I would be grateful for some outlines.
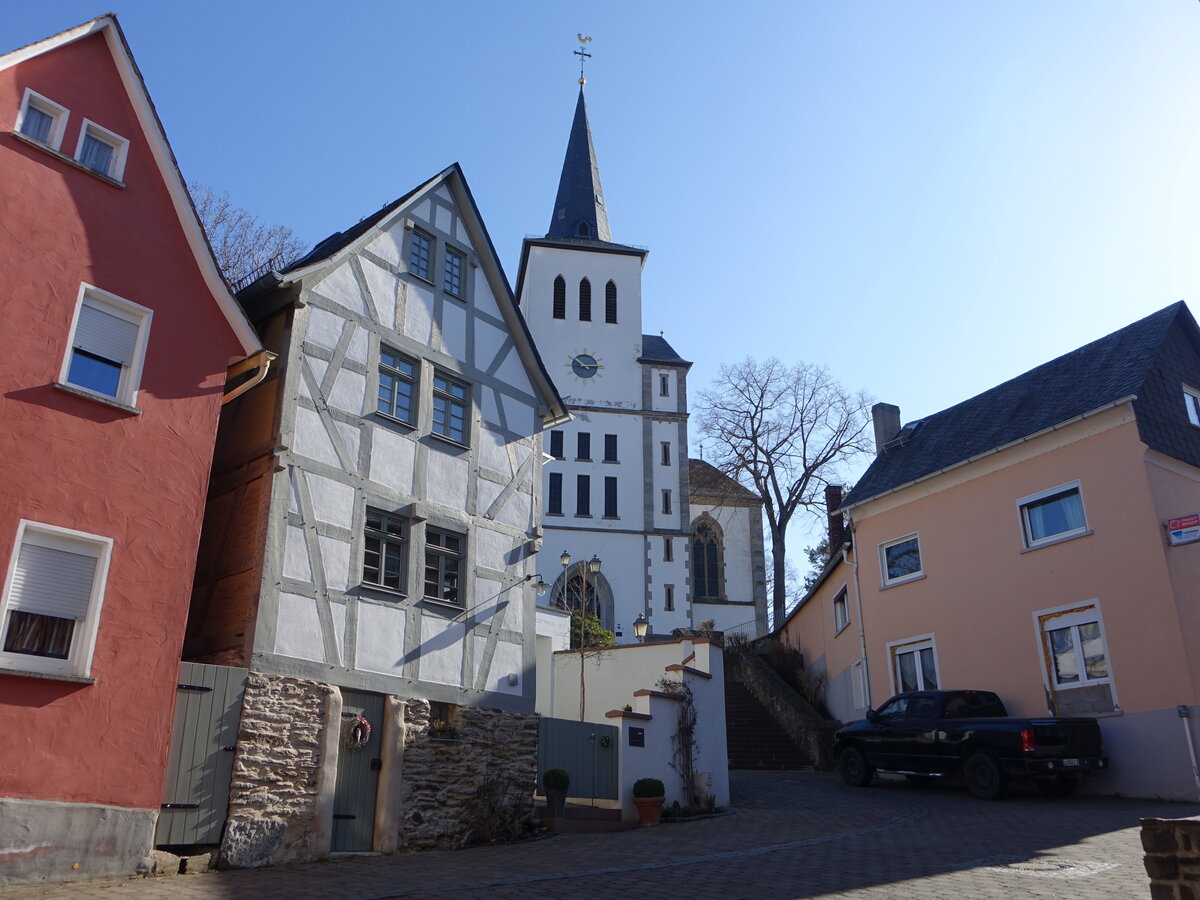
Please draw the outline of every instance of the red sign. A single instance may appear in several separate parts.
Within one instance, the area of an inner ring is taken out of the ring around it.
[[[1193,514],[1182,517],[1174,518],[1168,520],[1168,531],[1177,531],[1200,526],[1200,514]]]

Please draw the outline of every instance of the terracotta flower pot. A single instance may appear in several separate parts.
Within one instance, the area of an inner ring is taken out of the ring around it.
[[[638,811],[639,821],[642,826],[655,826],[660,824],[662,810],[666,797],[659,797],[634,797],[633,801]]]

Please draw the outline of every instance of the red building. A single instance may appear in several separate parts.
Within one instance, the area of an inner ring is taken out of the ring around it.
[[[130,873],[150,851],[162,793],[177,676],[215,434],[229,366],[262,351],[216,266],[149,96],[115,18],[106,16],[0,57],[0,293],[6,344],[0,359],[0,765],[0,885]]]

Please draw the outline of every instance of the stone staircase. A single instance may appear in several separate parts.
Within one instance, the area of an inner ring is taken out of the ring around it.
[[[810,752],[797,745],[753,694],[740,682],[728,678],[725,683],[725,701],[728,762],[730,769],[755,769],[786,770],[812,767],[815,763]]]

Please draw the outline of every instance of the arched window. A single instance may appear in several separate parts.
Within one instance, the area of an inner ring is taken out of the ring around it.
[[[553,318],[558,319],[565,319],[566,291],[565,279],[560,275],[555,278],[553,292]]]
[[[614,600],[611,588],[603,573],[591,574],[587,568],[587,560],[573,564],[567,571],[564,585],[564,577],[560,574],[553,587],[551,606],[570,611],[581,608],[598,617],[602,626],[609,630],[614,630]]]
[[[590,230],[587,221],[580,221],[578,229],[578,236],[586,238],[590,236]]]
[[[724,599],[723,582],[723,537],[719,524],[705,512],[692,526],[692,542],[693,598],[700,601]]]
[[[580,281],[579,288],[579,321],[591,321],[591,285],[589,280],[585,277]]]
[[[606,283],[605,294],[605,322],[609,324],[617,324],[617,289],[615,284],[611,279]]]

